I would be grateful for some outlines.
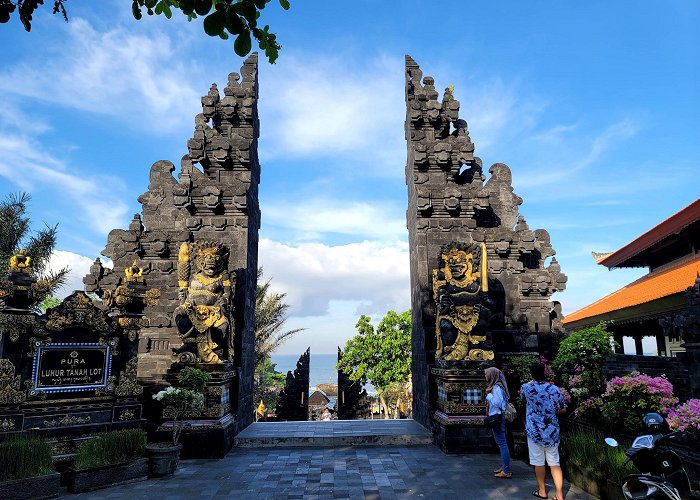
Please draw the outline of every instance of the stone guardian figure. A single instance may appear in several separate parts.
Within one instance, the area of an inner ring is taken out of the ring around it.
[[[488,287],[486,252],[485,245],[466,245],[458,243],[450,243],[441,247],[440,268],[433,270],[433,288],[436,310],[436,332],[437,342],[436,357],[449,361],[461,361],[465,360],[484,361],[494,359],[490,337],[489,327],[491,314],[487,297]]]
[[[230,322],[231,312],[231,299],[235,284],[228,270],[229,250],[222,244],[207,241],[194,244],[183,243],[179,249],[178,262],[179,295],[180,304],[175,310],[174,319],[184,346],[175,355],[176,360],[182,362],[197,362],[213,364],[222,364],[222,356],[232,360],[233,353],[227,352],[233,344],[230,340],[232,333]]]

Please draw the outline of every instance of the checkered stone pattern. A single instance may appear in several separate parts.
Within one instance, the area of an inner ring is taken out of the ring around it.
[[[463,393],[463,402],[466,404],[474,405],[483,403],[482,390],[480,389],[465,389]]]
[[[512,461],[513,480],[493,478],[493,469],[501,464],[498,455],[446,455],[433,445],[410,447],[377,447],[237,449],[221,460],[183,460],[173,476],[127,484],[80,495],[63,494],[72,499],[159,499],[163,500],[188,499],[285,500],[289,499],[334,500],[459,499],[532,499],[531,492],[535,486],[534,474],[529,466],[519,461]],[[595,498],[566,483],[564,488],[567,500],[591,500]],[[553,493],[551,483],[547,488]]]

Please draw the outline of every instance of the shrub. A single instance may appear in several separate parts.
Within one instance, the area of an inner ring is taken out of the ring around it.
[[[19,479],[30,477],[46,475],[54,472],[50,446],[45,440],[37,438],[10,438],[0,443],[0,480],[4,481],[6,480]]]
[[[197,368],[189,367],[184,367],[178,375],[178,383],[183,387],[170,387],[155,394],[152,398],[159,401],[165,406],[173,407],[174,413],[174,422],[171,440],[173,445],[178,444],[184,425],[184,417],[187,412],[191,410],[203,407],[205,402],[203,393],[206,383],[210,380],[211,376],[206,372]]]
[[[597,325],[577,331],[568,336],[561,342],[557,355],[552,363],[554,369],[561,377],[562,385],[568,389],[577,400],[598,395],[604,390],[605,382],[602,373],[602,362],[613,355],[615,344],[610,333],[607,331],[605,322]]]
[[[624,429],[628,432],[637,432],[641,427],[641,416],[647,412],[667,412],[669,407],[677,403],[678,399],[673,394],[673,386],[665,377],[653,377],[634,371],[628,375],[611,379],[606,386],[606,392],[599,398],[592,398],[582,403],[576,414],[595,420],[600,420],[612,429]]]
[[[690,399],[686,403],[670,408],[668,411],[667,421],[671,430],[677,431],[688,432],[695,435],[695,437],[700,437],[700,399]]]
[[[95,436],[86,441],[80,446],[75,461],[75,469],[84,469],[133,461],[144,456],[146,443],[146,432],[139,429],[129,429],[112,431]]]

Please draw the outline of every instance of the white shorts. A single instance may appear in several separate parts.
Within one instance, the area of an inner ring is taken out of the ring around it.
[[[560,466],[558,446],[546,447],[535,443],[528,435],[528,445],[530,464],[534,466],[545,466],[545,460],[548,466]]]

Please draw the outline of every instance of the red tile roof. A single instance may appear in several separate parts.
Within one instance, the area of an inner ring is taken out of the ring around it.
[[[687,226],[700,219],[700,198],[680,211],[668,218],[634,240],[605,258],[602,258],[598,263],[609,268],[618,267],[627,260],[635,256],[653,245],[674,234]]]
[[[682,259],[667,267],[655,271],[629,284],[605,297],[566,316],[562,322],[568,323],[645,303],[684,291],[695,283],[696,278],[700,272],[700,253],[688,259]]]

